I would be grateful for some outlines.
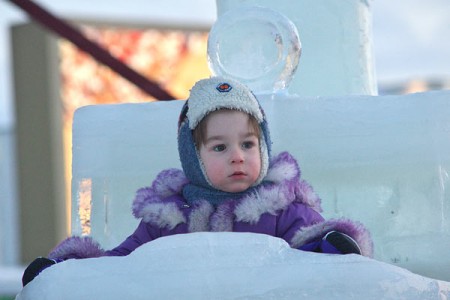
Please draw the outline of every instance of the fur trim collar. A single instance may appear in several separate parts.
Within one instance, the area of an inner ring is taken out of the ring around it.
[[[301,174],[300,169],[295,159],[286,151],[272,158],[268,173],[263,183],[258,186],[253,194],[220,205],[216,208],[206,201],[200,201],[192,207],[190,215],[186,216],[183,212],[188,206],[182,197],[182,188],[188,181],[182,171],[177,169],[168,169],[161,172],[150,187],[142,188],[138,190],[132,206],[133,215],[137,218],[142,218],[144,222],[151,223],[161,228],[166,227],[170,229],[181,223],[188,223],[191,232],[205,230],[208,218],[211,222],[211,230],[226,230],[232,227],[231,217],[235,217],[237,221],[256,223],[263,213],[276,214],[277,210],[282,210],[295,201],[306,204],[315,210],[321,212],[321,201],[309,184],[300,178]]]

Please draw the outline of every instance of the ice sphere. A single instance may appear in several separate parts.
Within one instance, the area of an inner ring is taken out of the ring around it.
[[[250,6],[235,10],[231,10],[222,15],[211,28],[208,40],[208,60],[210,68],[213,74],[234,78],[246,84],[255,92],[272,92],[286,89],[291,81],[297,68],[301,52],[301,45],[296,26],[286,17],[277,11],[267,8],[255,6]]]
[[[411,300],[436,299],[443,299],[450,296],[450,283],[431,279],[417,275],[403,269],[358,255],[330,255],[305,252],[293,249],[283,240],[266,235],[246,233],[192,233],[161,238],[140,247],[128,256],[122,257],[109,257],[79,260],[69,260],[46,269],[22,290],[15,300],[40,299],[181,299],[317,299],[407,299]]]

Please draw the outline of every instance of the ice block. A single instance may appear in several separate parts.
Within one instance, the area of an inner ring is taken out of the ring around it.
[[[398,96],[301,97],[297,96],[266,95],[258,96],[267,115],[272,136],[274,153],[287,150],[297,158],[301,168],[303,178],[310,182],[321,197],[325,218],[346,217],[363,222],[372,232],[375,244],[375,258],[404,267],[423,275],[450,281],[450,271],[441,265],[450,265],[450,197],[449,189],[450,151],[450,90]],[[160,170],[171,167],[180,168],[176,143],[177,120],[183,101],[87,106],[76,111],[73,128],[72,226],[73,234],[90,234],[106,248],[115,247],[134,230],[138,221],[131,216],[131,203],[138,188],[149,185]]]

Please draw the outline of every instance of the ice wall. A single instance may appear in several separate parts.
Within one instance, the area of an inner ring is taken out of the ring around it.
[[[305,179],[310,182],[322,198],[326,218],[346,217],[361,221],[368,226],[374,237],[376,259],[403,267],[426,276],[450,281],[450,262],[450,195],[449,191],[450,149],[450,90],[400,96],[359,96],[337,97],[259,96],[268,118],[276,153],[287,149],[297,157]],[[138,221],[131,216],[131,202],[137,189],[149,185],[160,170],[170,167],[179,167],[176,143],[176,125],[183,101],[89,106],[76,110],[73,131],[72,225],[74,234],[82,234],[83,228],[107,248],[114,247],[133,231]]]

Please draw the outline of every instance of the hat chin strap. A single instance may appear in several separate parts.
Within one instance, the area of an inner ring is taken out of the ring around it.
[[[262,136],[260,140],[260,148],[261,168],[260,173],[255,183],[251,186],[256,186],[260,184],[266,176],[268,171],[269,163],[268,151],[266,142],[264,137]]]
[[[206,169],[202,160],[200,156],[199,150],[195,145],[196,151],[196,153],[200,168],[203,175],[203,176],[210,187],[212,187],[216,189],[218,189],[218,188],[214,186],[207,175],[206,170]]]

